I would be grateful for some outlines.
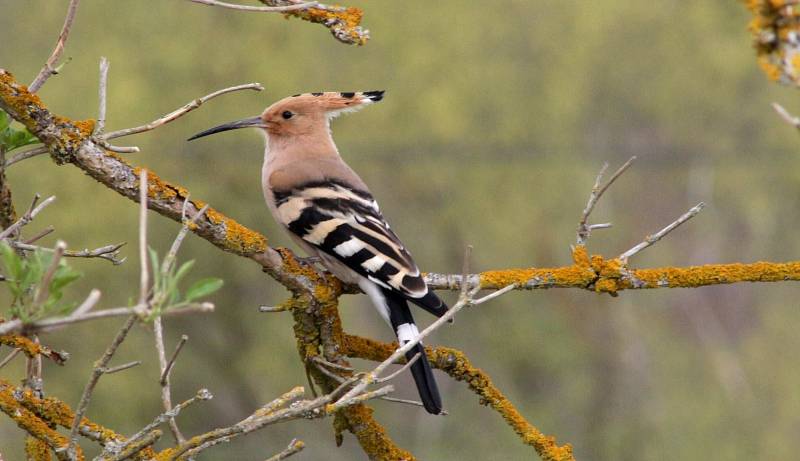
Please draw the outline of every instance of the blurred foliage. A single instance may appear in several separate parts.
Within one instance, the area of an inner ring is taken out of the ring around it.
[[[364,9],[372,38],[363,48],[341,45],[322,27],[269,15],[220,10],[182,2],[82,2],[65,54],[74,58],[40,90],[41,96],[56,113],[80,119],[96,116],[98,59],[110,58],[108,130],[139,125],[213,90],[259,80],[267,91],[227,95],[154,132],[123,139],[143,150],[126,158],[188,188],[192,194],[269,237],[274,245],[292,245],[268,215],[259,186],[263,142],[255,133],[233,132],[186,144],[187,136],[217,124],[257,114],[273,101],[301,91],[387,89],[386,100],[363,112],[336,120],[334,131],[341,153],[370,186],[383,211],[424,271],[459,272],[465,243],[474,244],[474,269],[568,264],[576,225],[602,161],[618,165],[634,154],[640,158],[603,198],[593,217],[615,225],[591,236],[590,251],[616,256],[702,200],[709,205],[697,218],[630,262],[642,267],[740,261],[799,259],[800,137],[774,114],[769,104],[777,100],[798,114],[797,92],[771,83],[758,68],[747,27],[752,15],[737,1],[650,2],[627,0],[583,2],[504,0],[476,3],[451,0],[346,2]],[[792,353],[800,347],[796,285],[754,285],[624,293],[616,299],[568,290],[515,293],[464,314],[429,341],[463,349],[541,430],[575,446],[577,459],[621,460],[700,459],[792,459],[799,450],[800,370]],[[180,255],[195,260],[195,276],[223,278],[227,284],[214,295],[215,314],[166,320],[167,350],[185,332],[190,338],[171,376],[177,402],[208,386],[216,399],[189,409],[178,418],[185,434],[232,422],[306,379],[296,354],[290,315],[257,314],[257,306],[279,304],[288,294],[253,265],[189,235]],[[16,199],[24,201],[36,191],[59,199],[24,230],[31,235],[50,223],[71,247],[92,247],[112,241],[136,241],[136,206],[69,166],[57,167],[45,155],[12,165],[7,174]],[[438,375],[449,416],[435,419],[412,407],[377,401],[376,414],[399,444],[425,459],[529,459],[533,453],[463,386]],[[142,367],[102,378],[88,411],[96,420],[129,433],[159,414],[159,371],[150,331],[139,327],[122,347],[117,361],[144,360]],[[25,82],[33,79],[52,49],[67,5],[45,0],[0,1],[0,64]],[[336,450],[329,421],[300,421],[250,436],[208,455],[224,459],[261,459],[281,450],[293,436],[306,441],[305,459],[361,460],[360,450],[350,436]],[[44,366],[45,392],[76,404],[91,365],[122,322],[118,318],[42,336],[45,343],[73,353],[66,367]],[[94,286],[103,290],[102,308],[124,304],[138,282],[138,266],[129,262],[111,270],[105,261],[72,261],[86,276],[68,291],[78,297]],[[347,331],[389,341],[391,334],[363,297],[345,297],[341,313]],[[0,449],[9,461],[22,452],[18,428],[0,418]],[[164,249],[174,238],[176,223],[155,217],[150,245]],[[397,396],[415,398],[411,379],[400,377]],[[2,375],[22,378],[23,361],[15,360]]]
[[[175,254],[169,254],[161,261],[156,250],[149,248],[149,254],[153,279],[151,291],[152,297],[150,302],[151,310],[150,318],[155,318],[168,309],[183,307],[192,302],[208,296],[219,290],[223,285],[223,280],[215,277],[208,277],[196,281],[182,293],[179,284],[194,266],[194,260],[186,261],[179,266],[175,265]]]
[[[0,259],[5,277],[4,285],[11,294],[11,301],[6,318],[18,318],[26,324],[48,316],[70,313],[77,304],[73,302],[63,302],[64,290],[67,286],[78,280],[82,274],[69,266],[64,259],[59,260],[51,278],[45,280],[45,275],[53,263],[54,254],[40,249],[31,252],[24,258],[5,242],[0,242]],[[46,290],[47,297],[39,302],[35,302],[41,291]]]
[[[13,121],[9,115],[4,111],[0,110],[0,151],[9,152],[15,149],[29,145],[39,143],[38,139],[34,136],[25,128],[19,129],[14,129],[11,125]]]

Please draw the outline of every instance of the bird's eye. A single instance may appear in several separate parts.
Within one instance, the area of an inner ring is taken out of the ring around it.
[[[294,113],[288,110],[281,113],[282,117],[287,120],[293,117],[294,115]]]

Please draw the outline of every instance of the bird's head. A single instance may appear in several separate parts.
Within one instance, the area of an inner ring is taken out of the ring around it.
[[[253,127],[263,129],[269,136],[284,137],[300,136],[327,127],[329,121],[333,118],[344,113],[356,111],[366,106],[382,100],[385,91],[366,91],[364,92],[320,92],[299,94],[279,100],[267,108],[261,115],[223,124],[199,133],[188,139],[191,140],[212,134],[235,129]]]

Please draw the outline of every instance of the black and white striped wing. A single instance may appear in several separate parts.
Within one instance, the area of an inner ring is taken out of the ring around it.
[[[424,308],[439,309],[443,306],[436,296],[429,290],[415,262],[383,217],[374,198],[367,191],[355,190],[335,181],[327,181],[323,183],[310,183],[284,193],[276,192],[275,196],[278,215],[289,230],[310,244],[341,261],[349,268],[385,289],[398,292]]]

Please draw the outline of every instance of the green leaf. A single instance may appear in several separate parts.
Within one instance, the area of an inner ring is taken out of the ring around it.
[[[208,296],[220,289],[223,285],[223,280],[218,278],[206,278],[197,281],[188,289],[185,296],[187,301],[191,301]]]
[[[2,136],[2,134],[9,126],[11,122],[11,117],[4,111],[0,110],[0,136]]]

